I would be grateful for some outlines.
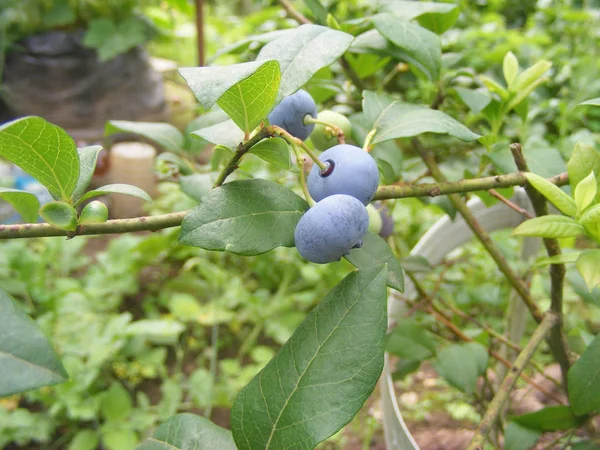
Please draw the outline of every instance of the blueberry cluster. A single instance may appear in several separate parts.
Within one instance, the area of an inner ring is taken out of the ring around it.
[[[370,221],[366,207],[372,199],[377,189],[379,181],[379,173],[375,160],[364,150],[354,145],[342,144],[333,146],[322,153],[319,157],[326,169],[322,169],[315,163],[308,176],[307,185],[309,193],[317,203],[303,215],[297,225],[294,236],[297,249],[304,258],[312,262],[321,264],[337,261],[349,253],[351,249],[360,247]],[[314,124],[305,122],[306,116],[317,117],[316,103],[306,91],[301,90],[286,98],[269,114],[269,122],[282,128],[292,135],[302,140],[308,139],[315,128]],[[329,136],[316,140],[323,145],[337,143],[336,139]],[[335,113],[327,112],[324,116],[329,123],[336,119]],[[340,127],[347,133],[350,122],[346,125]]]

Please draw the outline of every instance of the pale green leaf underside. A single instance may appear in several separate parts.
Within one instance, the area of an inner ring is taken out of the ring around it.
[[[442,112],[417,105],[395,101],[382,110],[373,127],[377,130],[374,138],[372,142],[374,144],[394,139],[415,136],[427,132],[448,134],[464,141],[472,141],[478,139],[480,136],[472,132],[466,127],[451,117]]]
[[[191,133],[193,136],[197,136],[211,143],[224,146],[228,148],[235,148],[244,140],[244,132],[237,126],[233,120],[229,119],[228,120],[200,129]]]
[[[55,351],[34,320],[26,314],[12,297],[0,290],[0,353],[0,398],[44,386],[56,384],[66,381],[68,376]]]
[[[295,92],[306,84],[317,71],[334,63],[348,49],[354,38],[346,33],[322,26],[310,24],[305,24],[269,43],[262,48],[256,61],[275,60],[279,61],[281,73],[281,79],[277,101]]]
[[[38,215],[38,210],[40,207],[39,201],[35,195],[29,192],[15,189],[0,187],[0,198],[11,204],[16,211],[20,214],[26,223],[31,223],[36,222]]]
[[[143,190],[138,187],[132,185],[124,184],[109,184],[111,185],[106,185],[91,191],[87,192],[79,201],[80,202],[99,196],[109,194],[123,194],[132,196],[137,197],[149,202],[152,202],[152,198]]]
[[[105,136],[109,136],[121,133],[126,133],[137,134],[150,140],[165,149],[177,153],[183,149],[185,140],[183,135],[177,128],[170,124],[166,123],[141,122],[127,121],[120,121],[114,120],[108,122],[105,127]]]
[[[585,105],[600,106],[600,98],[594,98],[596,99],[591,99],[583,102],[578,105]]]
[[[15,164],[35,178],[46,187],[55,199],[69,200],[79,178],[79,159],[75,142],[63,129],[54,125],[39,117],[32,116],[15,120],[0,127],[0,156]]]
[[[534,267],[542,267],[553,264],[562,264],[575,263],[578,258],[580,254],[579,252],[573,252],[569,253],[564,253],[550,257],[546,256],[547,257],[542,257],[537,260]]]
[[[102,147],[98,145],[90,146],[79,149],[80,167],[79,177],[75,188],[72,195],[72,200],[77,201],[85,193],[92,179],[96,167],[98,155],[102,149]]]
[[[154,432],[153,436],[137,447],[137,450],[230,450],[237,450],[230,431],[216,425],[206,418],[188,413],[182,413],[171,417],[165,422]]]
[[[576,262],[577,269],[585,280],[587,286],[590,291],[600,285],[600,250],[589,250],[582,252]]]
[[[277,354],[267,365],[238,395],[232,410],[232,428],[235,441],[240,450],[311,449],[318,443],[335,433],[351,420],[372,392],[382,371],[387,323],[386,290],[386,269],[381,267],[373,267],[352,273],[333,289],[326,297],[307,317]]]
[[[244,132],[249,133],[265,119],[272,108],[276,100],[281,76],[279,69],[279,63],[276,61],[267,61],[251,75],[233,86],[222,95],[218,102],[219,105]]]
[[[276,183],[261,179],[233,181],[211,191],[203,197],[201,203],[187,215],[183,221],[179,238],[181,244],[195,246],[210,250],[220,250],[248,256],[265,253],[278,246],[290,247],[294,245],[294,228],[308,207],[307,203],[292,191]]]

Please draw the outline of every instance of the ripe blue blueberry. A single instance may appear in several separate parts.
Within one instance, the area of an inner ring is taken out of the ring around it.
[[[349,253],[351,249],[362,246],[362,239],[367,230],[369,222],[368,214],[363,204],[354,197],[346,195],[332,195],[319,202],[305,213],[297,224],[294,235],[296,248],[302,256],[309,261],[321,264],[337,261]]]
[[[327,170],[323,171],[315,164],[310,171],[307,182],[309,192],[312,198],[318,202],[327,197],[336,194],[344,194],[353,196],[366,205],[371,201],[377,189],[379,181],[379,172],[375,161],[366,151],[353,145],[341,144],[328,149],[320,155],[319,159],[328,165]]]
[[[317,115],[317,107],[312,97],[304,90],[300,90],[295,93],[284,98],[272,111],[268,117],[270,124],[278,126],[282,128],[293,136],[303,141],[308,138],[314,128],[314,124],[305,124],[304,121],[305,116],[309,115],[316,119]]]

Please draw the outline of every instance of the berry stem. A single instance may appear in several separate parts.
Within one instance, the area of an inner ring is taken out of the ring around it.
[[[363,148],[366,152],[370,152],[371,150],[371,143],[374,137],[377,132],[377,128],[373,128],[367,135],[364,142]]]
[[[322,171],[326,170],[328,166],[320,160],[317,156],[304,142],[288,133],[288,132],[277,126],[272,125],[268,127],[268,131],[271,135],[280,137],[287,141],[290,145],[294,146],[295,145],[301,147],[314,162]]]
[[[336,136],[339,144],[344,144],[346,139],[345,135],[342,129],[339,127],[326,121],[321,120],[317,118],[314,118],[308,114],[303,120],[305,124],[320,124],[330,128],[333,132],[333,135]]]
[[[299,174],[300,179],[301,187],[306,200],[311,208],[315,203],[310,194],[308,190],[306,179],[306,175],[304,169],[305,158],[300,150],[297,145],[291,145],[295,153],[296,157],[297,166],[300,171],[300,176]]]

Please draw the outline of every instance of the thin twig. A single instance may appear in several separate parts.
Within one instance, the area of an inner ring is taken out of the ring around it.
[[[302,24],[308,24],[312,23],[310,20],[294,8],[292,4],[287,0],[279,0],[279,2],[286,12],[288,16],[289,16],[297,21]]]
[[[532,219],[534,216],[530,212],[511,201],[494,189],[490,189],[488,192],[489,194],[508,206],[515,211],[529,219]]]
[[[550,309],[559,319],[555,327],[551,330],[549,338],[549,344],[554,357],[560,366],[563,383],[563,386],[566,390],[567,382],[567,374],[571,364],[570,352],[564,331],[563,324],[563,286],[566,269],[564,264],[550,264],[551,292],[551,304]],[[530,199],[537,216],[548,215],[548,207],[545,199],[532,185],[526,184],[525,189]],[[518,169],[521,171],[528,171],[528,167],[520,144],[514,143],[509,146]],[[543,241],[549,257],[556,256],[561,254],[560,246],[557,240],[545,238]]]
[[[504,405],[515,385],[518,378],[540,344],[545,338],[547,333],[559,322],[559,318],[553,313],[547,313],[543,318],[528,343],[517,357],[509,372],[506,376],[496,394],[492,400],[478,428],[467,449],[468,450],[483,450],[484,444],[487,436],[500,414]]]

